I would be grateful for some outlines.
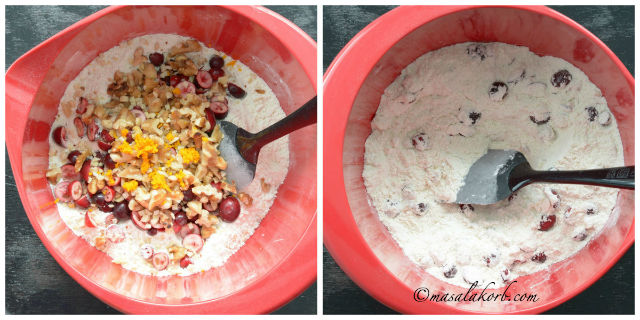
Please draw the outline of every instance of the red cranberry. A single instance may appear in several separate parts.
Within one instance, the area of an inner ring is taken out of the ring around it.
[[[213,98],[210,103],[210,107],[209,107],[213,112],[215,116],[216,119],[224,119],[227,115],[229,110],[228,106],[227,101],[213,101]]]
[[[152,236],[155,236],[157,234],[158,230],[156,228],[152,228],[148,230],[147,229],[147,233]]]
[[[180,75],[172,75],[171,77],[170,75],[169,84],[170,86],[175,87],[182,81],[183,77]]]
[[[209,72],[212,78],[212,81],[218,81],[219,78],[224,76],[225,74],[224,70],[222,69],[210,69]]]
[[[107,203],[103,205],[98,205],[98,207],[101,211],[106,212],[112,212],[114,209],[113,204]]]
[[[95,120],[91,120],[91,121],[88,126],[87,136],[90,141],[95,141],[96,137],[96,135],[98,132],[99,128],[97,124],[96,125]]]
[[[129,143],[133,143],[134,141],[133,137],[131,132],[128,132],[126,137],[126,141]]]
[[[81,118],[80,117],[76,117],[73,121],[78,137],[82,138],[84,136],[86,129],[86,128]]]
[[[84,114],[86,111],[88,106],[88,102],[86,98],[82,97],[80,97],[80,101],[77,107],[76,112],[78,114]]]
[[[100,134],[102,139],[106,142],[111,143],[115,141],[115,138],[111,136],[111,135],[108,130],[104,129],[103,129]]]
[[[82,179],[84,179],[85,182],[89,180],[88,179],[91,167],[91,160],[87,159],[84,162],[80,171]]]
[[[57,127],[52,131],[52,135],[54,142],[60,146],[65,147],[66,139],[66,128],[64,127]]]
[[[213,83],[213,81],[212,77],[209,72],[201,70],[197,72],[196,78],[197,84],[202,88],[203,88],[207,89],[211,87]]]
[[[107,168],[112,170],[115,169],[116,165],[115,161],[113,160],[109,154],[107,154],[104,158],[103,163],[104,161],[104,164]]]
[[[542,231],[546,231],[553,227],[556,221],[556,216],[554,215],[543,215],[539,224],[538,230]]]
[[[544,263],[546,260],[546,254],[542,252],[541,252],[534,254],[532,258],[531,259],[532,261],[540,263]]]
[[[107,201],[105,200],[105,196],[101,192],[97,192],[97,193],[93,195],[92,199],[95,204],[99,207],[105,206],[107,205]]]
[[[163,54],[156,52],[150,54],[149,57],[150,62],[155,66],[158,67],[164,62],[164,58]]]
[[[188,220],[185,213],[177,213],[179,214],[175,214],[174,223],[176,223],[178,225],[183,226],[188,223]]]
[[[192,201],[195,197],[190,187],[190,189],[183,191],[183,196],[184,196],[183,200],[184,202],[188,202]]]
[[[190,258],[191,257],[185,256],[180,260],[180,265],[183,269],[184,268],[188,267],[192,262]]]
[[[113,211],[114,216],[119,220],[123,220],[128,219],[131,213],[129,209],[126,201],[122,201],[122,202],[117,203],[114,208]]]
[[[221,57],[217,55],[213,55],[209,62],[210,68],[213,69],[221,69],[224,65],[224,59]]]
[[[76,161],[78,156],[82,153],[81,152],[77,150],[73,150],[68,154],[67,159],[68,159],[70,163],[75,164]]]
[[[232,222],[236,220],[239,215],[240,211],[240,204],[238,200],[234,197],[227,197],[220,202],[219,207],[219,215],[222,220],[228,222]]]
[[[234,84],[229,82],[227,87],[229,94],[230,94],[234,97],[240,99],[238,98],[243,98],[246,94],[245,90],[238,86]]]
[[[551,83],[554,87],[559,88],[563,88],[567,86],[571,81],[572,80],[572,76],[569,71],[568,71],[564,69],[557,72],[553,75],[551,79]]]

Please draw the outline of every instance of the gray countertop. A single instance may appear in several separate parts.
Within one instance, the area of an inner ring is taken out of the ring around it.
[[[26,216],[17,191],[8,156],[5,149],[5,193],[6,212],[5,277],[6,281],[5,294],[6,299],[5,306],[7,314],[113,314],[118,312],[93,296],[72,279],[55,261],[47,251],[35,233]],[[105,7],[103,6],[7,6],[5,10],[6,22],[6,43],[5,56],[7,68],[20,56],[41,42],[81,19]],[[287,18],[300,27],[315,40],[317,27],[317,6],[270,6],[269,8]],[[298,297],[275,312],[275,314],[317,314],[317,286],[315,282]]]
[[[558,314],[632,314],[634,310],[634,248],[633,245],[615,266],[593,285],[572,299],[547,312]],[[585,27],[607,44],[633,75],[634,72],[634,10],[633,6],[621,7],[569,6],[553,6],[554,9],[568,16]],[[323,302],[324,314],[390,314],[395,312],[368,295],[346,276],[325,248],[323,260]],[[324,41],[323,66],[325,71],[337,54],[349,40],[372,21],[396,6],[323,6],[323,37]]]

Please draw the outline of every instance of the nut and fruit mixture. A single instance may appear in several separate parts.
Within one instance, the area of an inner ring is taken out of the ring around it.
[[[159,248],[143,241],[133,250],[160,272],[172,264],[187,268],[208,239],[223,223],[233,223],[238,217],[242,206],[252,206],[252,196],[239,192],[233,183],[225,180],[226,161],[221,157],[217,148],[222,138],[222,133],[215,120],[225,118],[230,109],[228,99],[242,99],[247,95],[242,85],[232,83],[225,71],[228,65],[223,56],[216,54],[209,56],[207,60],[191,58],[187,54],[200,52],[204,49],[198,41],[190,39],[176,43],[164,52],[144,52],[142,47],[136,48],[130,60],[132,67],[130,72],[115,70],[107,87],[108,100],[82,96],[83,88],[78,88],[73,100],[61,104],[61,117],[67,118],[73,127],[57,126],[52,127],[52,140],[65,150],[66,164],[59,166],[51,163],[46,175],[54,189],[56,202],[83,211],[85,228],[94,229],[92,242],[98,250],[106,251],[110,245],[122,242],[127,236],[131,223],[151,237],[161,234],[171,240],[163,242],[165,247]],[[70,139],[72,129],[74,139]]]

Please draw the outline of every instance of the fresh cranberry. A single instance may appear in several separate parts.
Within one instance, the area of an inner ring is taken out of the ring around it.
[[[243,98],[246,94],[245,90],[238,86],[230,82],[229,82],[227,87],[229,94],[238,99]]]
[[[86,98],[82,97],[80,97],[80,101],[77,107],[76,112],[78,114],[84,114],[86,111],[88,106],[88,102]]]
[[[88,181],[88,179],[91,167],[91,161],[90,159],[86,159],[84,162],[80,171],[82,179],[86,182]]]
[[[195,197],[195,196],[193,193],[191,188],[184,191],[183,192],[183,200],[184,202],[188,202],[192,201]]]
[[[221,56],[217,55],[213,55],[210,60],[209,63],[211,69],[221,69],[224,65],[224,60]]]
[[[209,72],[212,78],[212,81],[218,81],[219,78],[224,76],[225,74],[224,70],[222,69],[210,69]]]
[[[92,199],[95,204],[100,207],[107,205],[107,200],[106,202],[104,194],[100,192],[96,192],[93,196]]]
[[[162,53],[154,52],[149,55],[149,59],[152,64],[157,67],[159,67],[164,61],[164,57]]]
[[[83,208],[87,208],[90,206],[90,202],[88,197],[87,195],[83,195],[82,197],[75,201],[75,204],[80,207]]]
[[[183,268],[187,268],[192,262],[190,258],[191,257],[185,256],[180,260],[180,266]]]
[[[95,120],[92,119],[88,126],[87,136],[90,141],[95,141],[99,128],[97,124],[96,125]]]
[[[141,247],[140,252],[143,258],[147,260],[151,259],[154,254],[154,250],[152,246],[150,244],[146,244]]]
[[[204,110],[205,112],[206,118],[209,123],[210,127],[209,130],[206,131],[208,134],[212,132],[215,127],[216,124],[215,115],[213,111],[210,109],[208,108]]]
[[[68,192],[72,199],[74,200],[78,200],[82,197],[83,193],[82,184],[80,181],[76,180],[70,183],[68,187]]]
[[[88,210],[85,214],[85,218],[84,223],[85,221],[85,226],[91,228],[95,228],[96,226],[97,225],[89,211]]]
[[[113,204],[109,203],[105,203],[104,205],[98,205],[98,209],[99,209],[104,212],[111,212],[115,209],[114,208]]]
[[[104,151],[109,151],[111,148],[112,144],[101,140],[100,139],[97,143],[99,148]]]
[[[571,81],[572,80],[572,76],[570,72],[564,69],[554,73],[554,74],[551,79],[551,83],[554,87],[559,88],[563,88],[567,86]]]
[[[539,224],[538,230],[542,231],[546,231],[553,227],[556,221],[556,216],[554,215],[543,215]]]
[[[66,164],[61,167],[62,178],[66,180],[74,180],[79,178],[80,176],[75,170],[75,165],[73,164]]]
[[[111,143],[115,141],[115,138],[112,136],[111,135],[108,130],[104,129],[103,129],[100,134],[102,139],[106,142]]]
[[[185,236],[183,239],[182,245],[187,249],[194,252],[197,252],[201,250],[204,244],[204,242],[202,238],[199,234],[193,234],[193,233]]]
[[[544,263],[546,260],[546,254],[542,252],[540,252],[535,254],[534,254],[531,259],[532,261],[540,263]]]
[[[128,207],[127,201],[122,201],[118,203],[114,207],[113,211],[114,215],[120,220],[124,220],[128,219],[131,214],[131,212]]]
[[[188,78],[182,75],[171,75],[169,81],[170,86],[175,87],[181,82],[186,80],[187,82],[188,80]]]
[[[155,253],[152,257],[152,263],[157,270],[165,270],[169,263],[169,257],[167,253],[163,252],[157,252],[159,253]]]
[[[210,107],[209,107],[213,112],[216,119],[224,119],[227,115],[229,110],[226,98],[225,101],[213,101],[213,98],[210,102]]]
[[[54,194],[57,200],[58,199],[62,202],[69,202],[72,200],[70,195],[69,192],[69,187],[68,189],[70,182],[68,181],[62,181],[57,184],[54,190]]]
[[[452,278],[457,274],[457,270],[456,266],[449,266],[444,270],[443,275],[447,278]]]
[[[81,152],[77,150],[73,150],[68,154],[67,159],[68,159],[70,163],[75,164],[76,161],[78,156],[82,153]]]
[[[199,235],[200,233],[200,229],[196,224],[192,223],[187,223],[186,225],[182,226],[182,227],[179,233],[182,238],[184,238],[188,235],[192,234],[196,234]]]
[[[73,121],[78,137],[82,138],[84,136],[86,129],[85,125],[80,117],[76,117]]]
[[[219,215],[222,220],[228,222],[232,222],[236,220],[240,213],[240,204],[238,200],[234,197],[227,197],[220,202],[219,207]]]
[[[194,84],[188,81],[184,80],[183,80],[175,87],[181,91],[180,96],[184,96],[189,93],[195,93],[195,89],[196,89]]]
[[[158,232],[156,228],[152,228],[148,230],[147,229],[147,233],[152,236],[155,236],[157,233]]]
[[[109,169],[113,170],[116,166],[116,162],[113,160],[109,154],[107,154],[104,158],[103,162],[105,166]],[[116,178],[115,176],[114,179]]]
[[[186,225],[188,222],[188,220],[185,213],[179,213],[175,215],[174,222],[176,224],[182,226]]]
[[[65,147],[66,139],[66,131],[65,127],[56,127],[52,132],[52,137],[55,143],[59,145],[60,146]]]
[[[213,83],[213,81],[212,77],[209,72],[203,70],[199,70],[196,76],[196,78],[197,84],[202,88],[203,88],[207,89],[211,87]]]

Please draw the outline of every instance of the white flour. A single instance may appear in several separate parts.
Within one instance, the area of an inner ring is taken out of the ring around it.
[[[253,197],[253,204],[249,207],[243,205],[239,218],[232,223],[223,222],[217,227],[217,231],[206,240],[203,249],[192,258],[193,263],[184,269],[172,262],[165,270],[157,271],[152,264],[140,256],[140,247],[148,242],[155,248],[165,248],[174,243],[180,245],[181,239],[171,232],[159,232],[153,237],[135,227],[130,220],[119,223],[127,229],[127,237],[122,243],[110,243],[107,252],[115,262],[130,270],[145,274],[169,275],[174,274],[187,275],[223,265],[231,255],[239,249],[253,233],[269,210],[287,173],[289,162],[288,137],[284,137],[264,147],[260,153],[254,181],[243,191]],[[157,34],[143,36],[124,42],[97,57],[69,84],[61,100],[57,117],[52,127],[67,126],[68,142],[69,147],[66,151],[50,139],[50,167],[59,166],[67,163],[66,154],[79,143],[76,131],[73,125],[73,116],[66,118],[62,113],[62,104],[70,100],[77,101],[74,95],[80,85],[85,88],[83,96],[105,103],[110,99],[106,91],[116,69],[127,73],[132,70],[131,62],[135,48],[143,47],[145,57],[154,52],[166,52],[173,46],[190,38],[168,34]],[[246,95],[242,100],[229,97],[229,113],[225,119],[251,132],[257,132],[286,116],[274,93],[260,77],[239,61],[235,61],[235,65],[224,67],[230,81],[245,87]],[[98,228],[86,228],[84,222],[84,210],[70,208],[63,204],[57,204],[61,218],[75,233],[94,245],[94,239],[99,233],[105,231]],[[199,52],[185,54],[199,66],[205,65],[213,54],[222,55],[227,63],[234,59],[201,43],[203,49]],[[91,144],[94,150],[98,150],[96,143],[90,142],[85,138],[81,143]],[[109,214],[100,212],[95,219],[101,221]],[[270,187],[268,191],[263,190],[261,184],[263,179]],[[261,94],[255,90],[264,90]]]
[[[370,199],[382,222],[409,258],[437,278],[464,287],[475,281],[482,283],[494,282],[500,286],[506,281],[541,270],[576,253],[603,228],[616,202],[618,189],[574,185],[536,184],[525,187],[512,198],[494,205],[469,207],[452,204],[470,166],[489,149],[514,149],[523,153],[535,170],[553,169],[568,170],[623,166],[623,150],[616,123],[600,91],[579,69],[559,58],[537,56],[526,48],[499,43],[476,44],[462,43],[427,53],[406,67],[401,74],[385,91],[372,124],[372,134],[367,138],[363,176]],[[567,70],[572,77],[568,85],[553,86],[552,79],[559,70]],[[555,225],[546,231],[538,231],[541,221],[555,214]],[[533,257],[543,252],[547,260]]]

